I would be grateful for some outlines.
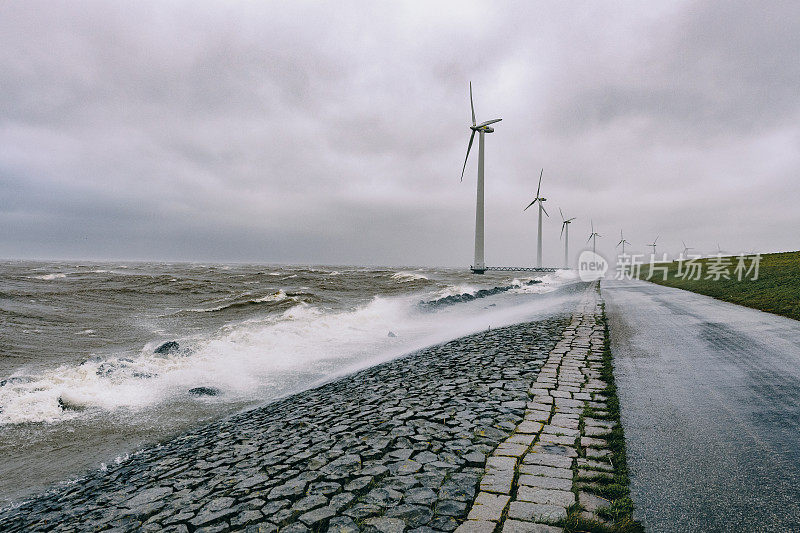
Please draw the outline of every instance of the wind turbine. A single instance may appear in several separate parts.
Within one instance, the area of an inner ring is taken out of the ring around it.
[[[561,235],[565,241],[565,247],[564,264],[565,268],[569,268],[568,249],[569,249],[568,238],[568,233],[569,225],[576,217],[565,219],[561,208],[559,208],[562,220]]]
[[[683,240],[682,243],[684,247],[682,254],[684,257],[688,257],[688,251],[694,249],[690,247],[687,247],[685,242]]]
[[[652,254],[654,258],[655,257],[656,249],[656,245],[657,241],[660,236],[659,234],[654,241],[653,243],[646,245],[653,248]]]
[[[591,221],[591,232],[588,240],[587,241],[591,240],[593,244],[593,253],[596,253],[596,238],[601,236],[599,233],[595,232],[593,225],[593,221]]]
[[[539,206],[538,223],[537,257],[537,268],[542,268],[542,213],[549,217],[549,215],[544,208],[542,203],[546,201],[546,198],[540,196],[540,191],[543,169],[540,171],[540,177],[536,195],[534,199],[523,211],[527,210],[531,206],[538,202]]]
[[[625,252],[625,246],[626,244],[630,245],[630,242],[624,239],[622,229],[620,232],[620,240],[617,245],[618,248],[621,244],[622,246],[622,253],[624,256]]]
[[[503,120],[501,118],[493,119],[480,124],[476,124],[475,112],[472,94],[472,87],[470,81],[470,101],[472,113],[472,124],[470,128],[472,131],[469,142],[461,177],[462,182],[469,155],[474,139],[476,132],[479,134],[479,146],[477,180],[477,190],[475,226],[475,243],[474,262],[472,268],[472,272],[478,274],[483,274],[486,270],[484,259],[484,135],[488,133],[493,133],[494,129],[489,125]]]

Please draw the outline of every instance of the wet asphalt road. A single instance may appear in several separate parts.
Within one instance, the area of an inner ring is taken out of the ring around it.
[[[639,281],[607,280],[602,284],[610,326],[621,407],[636,514],[649,532],[708,531],[800,531],[800,322],[737,306],[692,293]]]

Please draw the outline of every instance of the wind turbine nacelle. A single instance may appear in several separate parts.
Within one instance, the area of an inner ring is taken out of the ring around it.
[[[485,126],[481,127],[471,127],[469,128],[477,132],[490,133],[492,133],[496,130],[490,126]]]

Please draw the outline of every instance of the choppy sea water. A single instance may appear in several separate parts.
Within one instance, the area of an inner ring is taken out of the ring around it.
[[[83,471],[124,459],[136,450],[198,424],[298,391],[340,375],[466,334],[521,321],[542,302],[542,296],[576,280],[569,270],[534,278],[498,273],[477,276],[460,269],[141,263],[3,262],[0,270],[0,506]],[[155,351],[169,340],[178,343],[165,353]],[[498,287],[508,289],[490,296],[484,290]]]

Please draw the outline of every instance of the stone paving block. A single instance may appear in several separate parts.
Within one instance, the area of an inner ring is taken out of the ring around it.
[[[557,468],[571,468],[572,462],[572,458],[547,453],[535,452],[527,453],[523,458],[523,463],[528,464],[554,467]]]
[[[524,418],[528,421],[532,421],[547,422],[550,418],[550,411],[530,410],[525,412]]]
[[[585,426],[584,430],[584,434],[587,436],[596,437],[608,435],[611,433],[611,429],[605,427],[593,426]]]
[[[569,468],[558,468],[547,466],[531,464],[522,464],[519,468],[519,473],[538,476],[554,477],[568,479],[573,479],[573,471]],[[598,472],[594,471],[586,470],[586,472]]]
[[[531,522],[521,521],[511,519],[513,520],[506,520],[503,526],[502,533],[562,533],[564,529],[544,524],[539,524]]]
[[[455,530],[455,533],[492,533],[498,524],[490,521],[468,520],[459,525]]]
[[[556,426],[550,424],[546,424],[542,429],[543,432],[558,435],[563,435],[575,437],[579,435],[580,433],[578,429]]]
[[[543,395],[536,395],[532,396],[531,400],[530,400],[532,404],[554,404],[554,398],[548,394]]]
[[[543,443],[534,445],[529,452],[534,453],[546,453],[556,455],[560,455],[566,457],[573,458],[578,456],[577,451],[574,447],[545,442]]]
[[[527,420],[523,420],[517,427],[516,431],[519,433],[536,434],[540,432],[543,426],[543,424],[539,422],[535,422]]]
[[[606,440],[583,436],[580,440],[581,447],[592,447],[599,448],[608,446],[608,442]]]
[[[468,520],[475,520],[492,521],[496,522],[501,520],[504,511],[509,502],[511,496],[507,495],[493,494],[485,492],[480,492],[476,498],[468,516]]]
[[[496,449],[493,453],[496,457],[497,456],[520,457],[528,450],[528,445],[518,444],[511,442],[505,441],[507,442],[500,443]]]
[[[586,457],[594,459],[601,458],[610,458],[611,454],[611,451],[607,449],[586,448]]]
[[[577,458],[577,465],[580,467],[585,467],[587,468],[604,470],[609,472],[613,471],[613,466],[608,462],[589,459],[581,458]]]
[[[480,483],[480,490],[487,492],[505,494],[510,494],[514,478],[513,472],[506,474],[486,474],[482,479]]]
[[[517,499],[521,501],[525,501],[542,504],[555,505],[567,507],[575,503],[575,496],[573,492],[565,490],[546,489],[526,486],[520,486],[517,492]]]
[[[549,477],[530,475],[520,475],[518,481],[520,486],[529,486],[547,489],[555,489],[569,491],[572,489],[572,479]]]
[[[577,408],[582,409],[584,402],[579,400],[575,400],[566,398],[555,398],[555,404],[556,410],[571,408]]]
[[[552,522],[556,522],[566,517],[566,508],[556,505],[538,504],[529,502],[515,501],[509,506],[508,519],[514,519],[527,521]]]
[[[596,470],[582,468],[578,470],[578,476],[582,477],[591,478],[613,479],[613,473],[608,471]]]
[[[579,425],[579,415],[572,415],[559,413],[555,413],[550,421],[550,425],[569,428],[573,429],[577,429]]]
[[[531,410],[546,411],[550,411],[552,406],[549,404],[538,402],[534,402],[532,401],[527,403],[527,409]],[[555,399],[556,405],[558,405],[558,399]]]
[[[611,503],[610,501],[590,493],[581,491],[578,495],[578,501],[581,507],[595,514],[600,507],[608,507]]]
[[[573,446],[576,440],[575,436],[557,435],[549,433],[541,433],[539,439],[539,443],[551,443],[558,444],[566,446]]]
[[[515,458],[497,456],[487,457],[486,464],[486,469],[487,473],[492,473],[495,471],[504,471],[506,472],[511,471],[513,472],[516,466],[517,462]]]
[[[527,447],[531,445],[535,439],[537,435],[520,433],[516,433],[510,437],[506,442],[525,445]]]

